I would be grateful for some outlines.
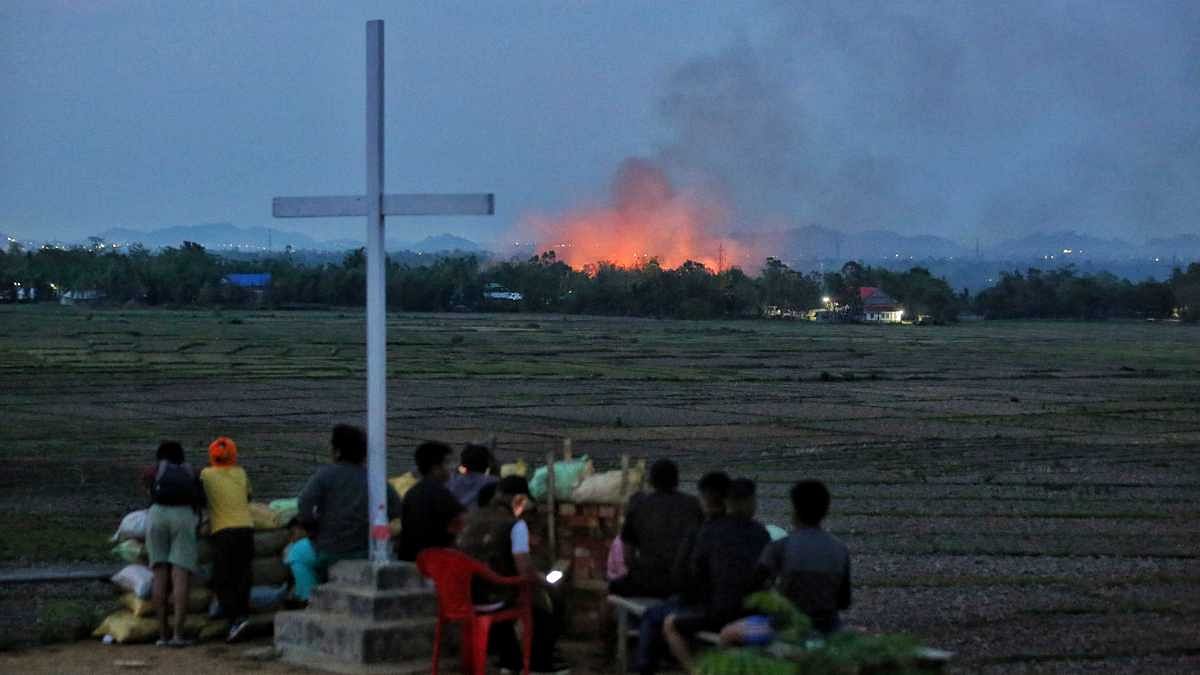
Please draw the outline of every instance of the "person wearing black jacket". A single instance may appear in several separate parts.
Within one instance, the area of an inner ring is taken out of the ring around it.
[[[745,597],[757,590],[752,573],[763,550],[771,540],[765,527],[753,519],[756,511],[755,483],[747,479],[736,479],[731,482],[725,515],[704,524],[696,534],[695,545],[687,566],[687,580],[697,597],[704,599],[698,611],[679,611],[668,616],[664,624],[663,634],[672,653],[687,672],[691,672],[692,661],[687,639],[703,630],[719,631],[727,624],[743,617],[748,613],[744,606]]]

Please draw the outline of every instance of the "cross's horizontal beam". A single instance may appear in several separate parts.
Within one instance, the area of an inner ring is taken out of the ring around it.
[[[490,193],[474,194],[385,194],[382,199],[383,203],[382,213],[386,216],[409,216],[490,215],[494,214],[494,195]],[[367,216],[367,202],[365,196],[320,196],[316,197],[277,197],[273,199],[273,216],[281,218]]]

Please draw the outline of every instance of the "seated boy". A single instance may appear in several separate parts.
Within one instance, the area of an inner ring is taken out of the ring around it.
[[[763,552],[755,571],[756,588],[775,588],[811,619],[815,630],[827,634],[840,629],[839,611],[849,608],[851,601],[850,559],[846,545],[822,529],[821,524],[830,507],[831,497],[825,485],[821,481],[807,480],[796,483],[790,491],[795,529],[786,538],[770,543]],[[730,627],[728,634],[723,630],[723,641],[740,642],[737,627]]]
[[[317,554],[312,543],[312,533],[298,518],[294,516],[288,524],[290,542],[285,548],[282,555],[284,564],[288,566],[291,573],[293,584],[291,599],[297,604],[307,604],[312,591],[320,582],[316,570]]]
[[[744,598],[755,590],[754,577],[750,573],[770,539],[765,527],[753,519],[756,510],[755,483],[747,479],[736,479],[731,482],[726,503],[726,514],[704,524],[697,533],[695,544],[688,567],[688,582],[704,603],[697,610],[685,609],[668,616],[662,632],[672,653],[687,672],[692,672],[692,661],[687,639],[702,631],[720,631],[724,625],[748,615],[744,607]]]

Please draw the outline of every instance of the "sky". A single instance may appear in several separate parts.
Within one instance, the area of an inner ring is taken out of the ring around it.
[[[615,172],[631,156],[661,165],[678,183],[726,201],[731,228],[768,230],[816,224],[852,231],[875,229],[944,236],[970,244],[1061,228],[1134,241],[1200,230],[1200,1],[879,2],[618,0],[427,2],[142,2],[115,0],[5,0],[0,12],[0,231],[33,238],[77,239],[111,227],[153,228],[215,221],[296,230],[320,239],[363,238],[361,219],[272,220],[269,201],[276,195],[356,194],[364,189],[364,22],[385,19],[387,52],[386,184],[389,191],[496,192],[494,218],[390,219],[389,236],[406,241],[449,231],[484,242],[511,239],[529,217],[559,214],[604,201]]]

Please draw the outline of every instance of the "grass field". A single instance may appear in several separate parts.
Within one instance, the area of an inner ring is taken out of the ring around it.
[[[566,437],[603,464],[623,453],[679,459],[689,480],[714,467],[759,480],[763,520],[785,523],[787,486],[802,476],[829,481],[836,498],[828,527],[852,547],[857,593],[849,622],[873,629],[910,631],[932,644],[960,652],[964,671],[1088,670],[1192,672],[1200,668],[1200,333],[1184,325],[1140,323],[977,323],[939,328],[847,326],[776,322],[690,322],[528,315],[392,315],[389,327],[390,467],[407,471],[413,445],[431,437],[455,443],[496,435],[503,459],[539,457]],[[326,453],[328,429],[339,421],[360,422],[365,408],[361,313],[290,313],[129,311],[0,306],[0,439],[5,469],[0,475],[0,567],[104,558],[107,537],[124,511],[142,504],[134,476],[162,437],[180,439],[196,461],[216,434],[234,436],[260,496],[292,496]]]

